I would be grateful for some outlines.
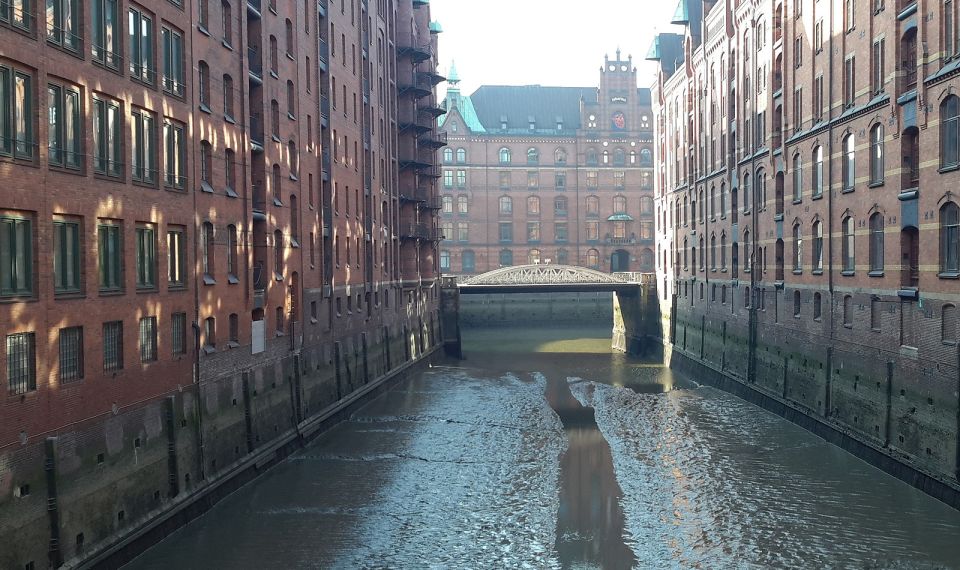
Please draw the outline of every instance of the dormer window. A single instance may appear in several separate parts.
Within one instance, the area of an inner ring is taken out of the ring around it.
[[[530,115],[532,116],[528,116],[528,120],[529,128],[530,131],[534,131],[536,128],[536,124],[534,116]]]
[[[505,115],[501,115],[500,118],[500,126],[501,130],[506,130],[507,128],[507,116]]]

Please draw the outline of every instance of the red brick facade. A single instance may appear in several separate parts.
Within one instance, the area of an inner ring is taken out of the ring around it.
[[[481,273],[504,266],[532,263],[549,263],[587,266],[609,271],[652,270],[654,261],[652,118],[647,89],[636,89],[636,73],[631,58],[621,60],[619,53],[615,59],[605,59],[599,88],[517,87],[483,86],[470,97],[462,97],[455,77],[445,102],[448,112],[442,127],[448,138],[448,147],[444,149],[440,207],[442,214],[441,270],[453,274]]]
[[[687,26],[684,35],[660,34],[648,57],[661,63],[652,99],[656,116],[658,283],[671,337],[678,349],[737,377],[764,384],[787,401],[925,469],[957,479],[958,460],[958,340],[957,185],[957,55],[955,3],[920,1],[831,2],[806,0],[758,2],[682,2],[675,22]]]

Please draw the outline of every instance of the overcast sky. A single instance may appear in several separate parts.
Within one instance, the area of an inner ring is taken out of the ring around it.
[[[440,70],[447,73],[451,60],[455,60],[463,91],[470,95],[480,84],[523,85],[593,86],[599,83],[599,71],[606,53],[613,59],[617,47],[621,47],[623,58],[632,53],[638,72],[638,87],[650,86],[654,76],[654,65],[644,59],[655,32],[679,32],[683,29],[668,23],[679,0],[431,0],[431,18],[440,23],[444,31],[440,36]]]

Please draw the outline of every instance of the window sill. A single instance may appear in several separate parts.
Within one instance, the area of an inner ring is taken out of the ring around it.
[[[69,291],[55,292],[55,300],[61,300],[86,299],[86,294],[82,291],[76,290],[78,291]]]
[[[236,122],[234,118],[229,114],[225,114],[224,117],[225,122],[232,124],[236,124]]]
[[[94,178],[96,179],[114,182],[117,183],[124,183],[124,178],[123,174],[109,174],[101,172],[94,172]]]
[[[819,270],[813,270],[811,273],[814,275],[821,275],[823,274],[823,270],[821,269],[817,269]]]
[[[274,277],[275,281],[282,282],[283,280],[283,276],[280,274],[275,272],[274,275]]]
[[[272,140],[277,143],[281,143],[281,140],[279,136],[274,134],[275,135],[271,135]]]
[[[204,181],[202,181],[200,187],[201,192],[210,193],[214,193],[214,189],[213,188],[208,182]]]
[[[81,166],[71,166],[59,165],[51,163],[48,163],[48,166],[51,171],[66,174],[78,176],[85,176],[85,172],[83,170]]]
[[[852,330],[853,327],[852,324],[844,323],[843,326],[844,328]]]
[[[102,289],[98,291],[99,296],[103,297],[116,296],[124,295],[126,290],[120,289]]]
[[[168,284],[168,292],[184,292],[188,291],[186,285],[181,283],[175,284]]]
[[[233,47],[232,46],[228,41],[224,39],[221,43],[222,43],[223,47],[231,51],[233,51]]]
[[[295,121],[296,119],[296,118],[293,113],[289,112],[287,112],[287,116],[289,120],[291,120]]]
[[[869,271],[868,274],[869,277],[883,277],[884,275],[884,271],[880,270],[876,270],[872,271]]]
[[[239,196],[232,188],[228,186],[229,187],[225,187],[225,194],[229,197],[234,198],[238,198]]]
[[[842,270],[841,273],[842,276],[850,277],[855,275],[855,271],[853,270]]]
[[[846,194],[851,193],[855,191],[855,188],[853,187],[846,187],[841,189],[841,194]]]
[[[156,285],[151,285],[147,286],[143,285],[137,285],[136,290],[136,294],[148,294],[157,293],[158,289]]]
[[[131,181],[133,185],[143,187],[149,188],[156,189],[157,185],[156,186],[156,181],[152,181],[140,180],[135,178]]]
[[[204,103],[200,103],[198,107],[203,112],[210,114],[212,113],[211,109]]]
[[[216,348],[214,346],[206,345],[203,348],[204,353],[209,355],[216,352]]]
[[[291,53],[287,52],[285,54],[288,59],[292,61],[295,61],[295,58]]]
[[[868,184],[868,188],[875,188],[884,186],[885,182],[884,180],[878,180],[880,181],[875,181]]]
[[[941,166],[938,170],[938,173],[943,173],[952,172],[960,170],[960,163],[956,164],[953,164]]]
[[[239,342],[235,340],[232,340],[227,343],[227,348],[232,349],[238,348],[241,346]]]
[[[210,37],[210,33],[206,27],[202,24],[198,24],[197,26],[197,30],[203,34]]]
[[[217,284],[216,283],[216,279],[212,276],[208,274],[204,274],[203,279],[203,284],[208,286]]]
[[[943,279],[954,279],[952,280],[960,279],[960,272],[954,272],[941,272],[937,274],[938,278]]]
[[[239,279],[234,275],[229,275],[228,278],[228,284],[234,285],[239,283]]]
[[[794,269],[793,271],[792,269],[792,274],[796,275],[800,275],[804,272],[800,269]]]
[[[798,205],[802,203],[802,199],[795,199],[791,201],[793,205]]]
[[[812,200],[819,200],[823,198],[823,193],[819,193],[821,194],[816,194],[811,197]]]

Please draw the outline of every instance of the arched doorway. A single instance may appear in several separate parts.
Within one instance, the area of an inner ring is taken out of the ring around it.
[[[630,271],[630,256],[628,252],[622,249],[616,249],[611,256],[611,272],[623,272]]]

